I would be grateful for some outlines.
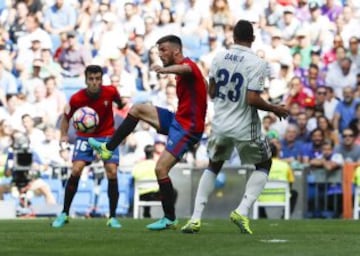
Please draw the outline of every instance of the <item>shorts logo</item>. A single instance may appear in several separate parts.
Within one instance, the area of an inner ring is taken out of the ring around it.
[[[108,106],[109,102],[108,101],[104,101],[104,105],[107,106]]]

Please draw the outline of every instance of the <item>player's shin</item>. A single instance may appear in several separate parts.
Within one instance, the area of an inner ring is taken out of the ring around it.
[[[261,193],[267,181],[268,175],[266,171],[260,170],[254,170],[246,184],[245,192],[240,204],[236,210],[238,213],[244,216],[248,216],[250,208],[251,208],[253,204],[259,196]]]
[[[158,180],[161,198],[162,205],[165,217],[173,222],[176,218],[175,214],[174,189],[171,180],[169,177],[168,177]]]
[[[111,151],[115,150],[115,149],[123,140],[125,138],[135,129],[139,120],[130,114],[127,115],[127,116],[121,124],[116,130],[114,134],[110,140],[106,145],[106,148]]]
[[[208,199],[210,195],[213,191],[215,187],[216,174],[213,172],[207,169],[205,169],[200,179],[196,195],[194,209],[193,214],[191,218],[193,220],[200,220],[202,216],[203,211],[208,201]]]

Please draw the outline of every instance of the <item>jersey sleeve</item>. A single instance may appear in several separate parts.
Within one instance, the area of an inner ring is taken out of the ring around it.
[[[251,70],[249,70],[249,80],[248,90],[257,91],[262,92],[264,88],[265,83],[266,71],[266,62],[260,61],[257,65],[253,65],[251,66]]]
[[[75,105],[75,101],[76,101],[74,96],[72,96],[69,101],[66,105],[65,107],[64,114],[65,118],[69,121],[72,117],[76,109]]]

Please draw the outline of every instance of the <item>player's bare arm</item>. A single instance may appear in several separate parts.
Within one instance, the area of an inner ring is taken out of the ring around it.
[[[60,132],[61,136],[60,141],[63,142],[67,142],[68,140],[68,136],[69,122],[65,115],[66,114],[63,114],[61,119],[60,128]]]
[[[186,64],[178,64],[172,65],[165,67],[160,66],[160,65],[155,64],[151,66],[151,69],[156,72],[162,74],[171,74],[182,75],[192,73],[192,70],[190,66]]]
[[[247,103],[252,106],[256,107],[258,109],[266,111],[270,111],[277,115],[280,119],[285,118],[288,116],[289,112],[287,109],[281,106],[271,104],[267,102],[260,96],[260,92],[256,91],[252,91],[248,90],[247,93]]]
[[[64,113],[62,114],[60,126],[60,142],[68,142],[68,135],[69,125],[69,121],[67,117],[67,114],[69,114],[71,109],[70,105],[66,105],[64,111]]]
[[[210,78],[209,82],[208,93],[211,99],[214,99],[216,95],[216,85],[215,80],[214,78]]]

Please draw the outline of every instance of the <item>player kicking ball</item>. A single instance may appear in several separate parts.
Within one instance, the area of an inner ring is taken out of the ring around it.
[[[95,158],[94,151],[87,141],[89,137],[95,137],[100,141],[106,141],[109,136],[113,134],[114,128],[113,101],[121,108],[122,107],[121,98],[115,86],[102,86],[102,80],[103,72],[101,67],[96,65],[88,65],[85,70],[85,80],[87,87],[80,90],[71,97],[68,105],[66,108],[61,121],[61,142],[68,142],[68,136],[69,122],[76,110],[86,106],[96,110],[99,119],[99,123],[94,132],[82,132],[77,129],[77,134],[72,161],[73,161],[71,175],[68,180],[65,187],[64,203],[62,213],[52,222],[52,227],[57,228],[63,227],[69,220],[69,212],[71,204],[77,190],[79,181],[83,168],[91,163]],[[119,228],[122,226],[116,218],[116,211],[119,195],[118,189],[117,172],[119,160],[119,153],[118,148],[114,148],[113,155],[103,162],[108,180],[109,218],[107,225],[112,228]]]
[[[204,128],[204,124],[207,106],[206,82],[196,64],[191,59],[183,57],[181,39],[173,35],[169,35],[161,38],[157,41],[159,56],[164,66],[155,65],[151,67],[154,71],[161,74],[176,74],[177,87],[178,107],[175,114],[166,109],[145,104],[136,104],[130,109],[129,113],[123,122],[117,129],[111,140],[107,143],[101,143],[100,141],[90,138],[89,142],[92,147],[97,150],[103,159],[109,159],[113,153],[113,151],[135,128],[140,119],[148,123],[160,133],[168,136],[166,148],[160,157],[156,164],[155,170],[159,186],[164,217],[153,223],[146,226],[150,230],[176,229],[178,222],[175,215],[174,190],[171,179],[168,174],[173,166],[181,159],[185,152],[191,149],[201,139]]]

